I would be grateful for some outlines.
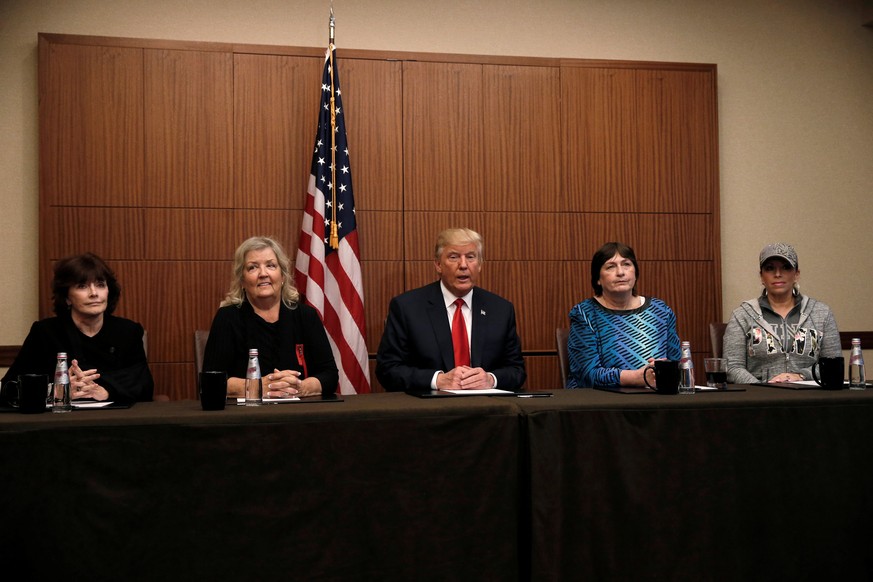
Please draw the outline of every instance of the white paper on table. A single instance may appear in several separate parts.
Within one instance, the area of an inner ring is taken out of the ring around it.
[[[283,398],[263,398],[263,403],[280,403],[299,402],[300,398],[296,396],[291,397]],[[245,399],[245,397],[237,398],[237,404],[245,404]]]
[[[508,394],[512,394],[511,391],[504,390],[491,388],[492,389],[484,389],[462,390],[441,390],[441,391],[450,393],[458,395],[466,395],[470,396],[477,395]]]
[[[105,407],[113,403],[112,401],[97,401],[79,402],[73,401],[72,404],[73,408],[100,408]]]

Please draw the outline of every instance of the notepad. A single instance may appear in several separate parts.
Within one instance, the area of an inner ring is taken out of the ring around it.
[[[295,402],[299,402],[302,400],[298,397],[294,396],[295,397],[277,398],[263,398],[263,404],[274,404]],[[237,398],[237,404],[244,405],[247,399],[244,398]]]
[[[113,401],[84,401],[80,402],[72,401],[72,407],[78,409],[103,408],[113,404]]]
[[[447,392],[453,394],[463,396],[488,395],[513,395],[515,392],[492,388],[490,389],[459,390],[443,390],[443,392]]]

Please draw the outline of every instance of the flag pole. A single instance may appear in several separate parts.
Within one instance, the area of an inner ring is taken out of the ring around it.
[[[331,131],[331,218],[329,244],[332,249],[338,249],[337,210],[336,195],[336,121],[333,54],[335,47],[334,43],[335,39],[335,21],[333,7],[331,2],[329,25],[329,45],[328,49],[329,57],[330,83],[330,109]]]

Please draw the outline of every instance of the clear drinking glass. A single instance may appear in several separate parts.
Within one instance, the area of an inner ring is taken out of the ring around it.
[[[707,386],[712,388],[723,389],[727,389],[727,360],[724,358],[705,358],[704,360]]]

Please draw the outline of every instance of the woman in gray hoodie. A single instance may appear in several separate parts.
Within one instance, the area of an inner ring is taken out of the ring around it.
[[[728,361],[728,382],[744,384],[762,382],[794,382],[813,379],[811,369],[819,357],[835,357],[841,355],[840,337],[833,313],[827,305],[801,294],[797,282],[800,274],[796,251],[790,244],[774,243],[764,247],[759,256],[760,273],[763,290],[760,296],[743,302],[733,313],[727,325],[724,337],[724,354]]]

